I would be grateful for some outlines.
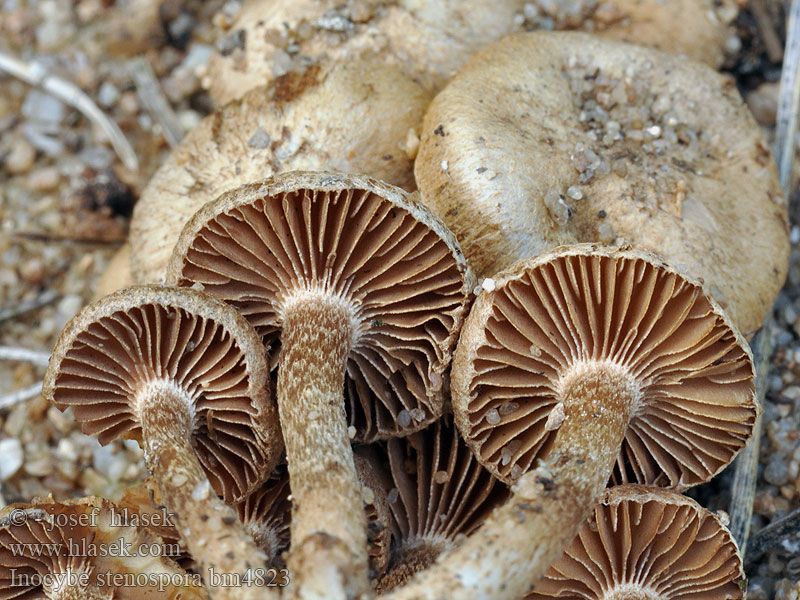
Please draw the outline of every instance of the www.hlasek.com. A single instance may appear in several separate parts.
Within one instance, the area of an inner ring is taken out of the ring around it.
[[[169,588],[203,587],[203,580],[200,574],[194,573],[131,573],[109,572],[68,571],[60,573],[48,573],[42,574],[26,572],[11,567],[10,572],[10,587],[22,587],[29,588],[42,587],[46,589],[67,589],[67,587],[85,588],[91,585],[99,587],[135,587],[157,589],[160,593]],[[212,567],[206,573],[208,584],[213,587],[286,587],[290,582],[288,569],[261,568],[249,569],[242,573],[218,573]]]

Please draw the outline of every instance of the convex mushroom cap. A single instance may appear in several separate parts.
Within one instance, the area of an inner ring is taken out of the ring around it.
[[[298,169],[330,169],[359,174],[364,173],[409,190],[416,189],[411,166],[418,142],[417,131],[430,97],[421,87],[394,68],[371,62],[352,61],[345,64],[316,64],[274,80],[270,86],[253,89],[241,99],[210,115],[190,131],[148,183],[135,207],[130,232],[132,274],[134,283],[153,283],[163,281],[170,254],[184,225],[202,205],[231,189],[276,173]]]
[[[217,105],[223,105],[250,89],[293,70],[301,70],[324,57],[343,62],[368,57],[398,67],[429,90],[438,90],[482,47],[521,28],[584,29],[606,36],[689,56],[717,68],[723,63],[725,43],[731,32],[730,24],[737,12],[734,0],[670,0],[636,0],[533,2],[522,0],[439,0],[435,2],[353,0],[343,3],[330,0],[248,0],[217,45],[220,52],[210,60],[209,92]]]
[[[135,600],[142,598],[177,598],[202,600],[207,597],[199,578],[183,571],[169,556],[169,546],[163,546],[160,538],[145,527],[120,523],[120,509],[107,500],[96,498],[84,498],[76,501],[60,502],[41,500],[29,504],[15,503],[0,509],[0,599],[7,600],[22,598],[115,598]]]
[[[702,65],[654,51],[580,33],[535,33],[512,35],[478,53],[433,101],[426,114],[415,172],[423,201],[449,225],[461,242],[468,258],[480,276],[490,276],[518,260],[543,253],[559,245],[580,242],[627,244],[653,252],[694,275],[729,313],[735,325],[748,337],[760,326],[784,280],[789,254],[787,210],[769,149],[731,80]]]
[[[744,574],[737,546],[719,515],[710,512],[691,499],[669,490],[635,485],[625,485],[608,489],[563,556],[550,567],[525,600],[543,600],[547,598],[579,598],[589,600],[601,600],[611,598],[635,598],[645,600],[661,600],[699,598],[742,599],[743,595]]]

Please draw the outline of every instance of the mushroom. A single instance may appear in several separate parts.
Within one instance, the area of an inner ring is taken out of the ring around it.
[[[199,208],[226,191],[276,173],[299,169],[331,169],[358,174],[364,173],[409,190],[415,189],[412,162],[418,140],[416,132],[430,97],[419,84],[404,76],[396,69],[365,61],[355,61],[345,64],[315,64],[302,71],[289,73],[264,87],[252,90],[241,99],[210,115],[188,133],[148,183],[134,209],[129,240],[132,248],[131,265],[134,284],[162,282],[170,254],[184,225]]]
[[[510,36],[479,53],[436,97],[426,113],[415,171],[422,200],[453,229],[477,275],[486,277],[521,260],[563,244],[590,242],[632,246],[655,253],[704,281],[705,289],[727,310],[734,324],[748,337],[759,328],[786,276],[789,250],[787,210],[769,148],[730,79],[698,64],[652,50],[582,34],[537,32]]]
[[[163,598],[203,599],[207,597],[199,578],[186,573],[165,555],[161,539],[144,527],[119,522],[118,508],[107,500],[96,498],[85,498],[76,501],[56,502],[49,500],[12,504],[0,509],[0,599],[45,598],[55,600],[74,599],[79,600]]]
[[[519,598],[563,551],[610,479],[671,485],[680,489],[708,480],[726,466],[745,445],[756,420],[758,409],[753,383],[754,373],[749,346],[714,300],[704,294],[699,285],[647,253],[580,244],[523,262],[494,278],[492,291],[481,291],[465,323],[454,358],[451,385],[456,424],[480,461],[503,479],[516,481],[511,498],[488,518],[466,541],[388,598]]]
[[[547,598],[578,598],[588,600],[601,600],[609,598],[634,598],[644,600],[669,600],[675,598],[714,598],[743,599],[744,574],[737,546],[721,517],[706,510],[689,498],[668,490],[634,485],[626,485],[608,489],[562,557],[550,567],[525,600],[543,600]]]
[[[216,54],[212,55],[207,82],[212,99],[221,106],[241,96],[244,92],[293,70],[301,70],[323,58],[343,62],[361,58],[369,58],[397,67],[431,91],[440,90],[472,55],[488,44],[520,28],[587,29],[603,36],[655,47],[703,61],[716,69],[722,64],[732,23],[738,11],[734,0],[612,0],[601,2],[594,0],[555,1],[495,0],[440,0],[436,2],[367,0],[350,0],[345,3],[333,0],[248,0],[218,42]]]
[[[216,496],[220,494],[231,503],[256,488],[277,462],[282,449],[275,410],[269,396],[268,368],[261,340],[248,322],[229,306],[197,291],[144,286],[123,290],[86,307],[64,328],[55,346],[43,385],[43,395],[62,410],[72,407],[84,433],[96,435],[103,445],[120,437],[135,438],[143,445],[145,460],[193,558],[203,566],[209,586],[219,585],[218,597],[247,591],[225,586],[220,574],[242,577],[243,570],[259,564],[263,557],[243,530],[233,511]]]
[[[452,415],[448,414],[425,430],[405,438],[389,440],[373,460],[375,464],[388,465],[388,471],[384,473],[389,490],[388,499],[392,514],[392,556],[388,572],[379,582],[378,590],[384,592],[403,585],[414,574],[428,567],[443,551],[453,548],[463,537],[471,534],[483,521],[493,509],[503,503],[508,496],[507,488],[488,473],[460,438],[453,423]]]
[[[299,587],[319,585],[320,592],[338,584],[351,595],[367,591],[367,566],[365,518],[350,446],[351,437],[361,441],[412,433],[441,415],[443,377],[474,286],[471,274],[452,235],[420,205],[401,190],[369,178],[325,173],[289,173],[233,190],[201,209],[186,226],[177,244],[169,270],[169,281],[182,286],[201,285],[205,291],[231,304],[252,322],[270,348],[280,339],[277,398],[294,500],[289,567]],[[350,428],[345,414],[344,389],[347,384]],[[322,562],[333,567],[328,573],[313,565]],[[318,552],[328,557],[325,561],[314,556]]]

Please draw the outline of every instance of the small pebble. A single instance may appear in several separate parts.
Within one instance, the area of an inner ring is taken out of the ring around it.
[[[30,170],[34,163],[36,152],[33,146],[27,140],[19,139],[12,144],[11,149],[4,162],[4,167],[10,174],[15,175],[27,173]]]
[[[31,191],[38,192],[50,191],[56,188],[60,181],[60,174],[57,168],[51,167],[47,167],[34,170],[29,174],[27,182],[27,186]]]
[[[116,105],[120,98],[120,93],[116,86],[111,81],[104,81],[99,88],[97,95],[97,99],[100,104],[106,108],[110,108]]]
[[[24,456],[22,447],[19,440],[12,438],[7,438],[0,441],[0,481],[4,481],[9,479],[19,470],[23,463]]]

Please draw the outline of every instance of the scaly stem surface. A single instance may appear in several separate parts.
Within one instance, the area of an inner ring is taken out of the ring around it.
[[[353,343],[354,329],[351,313],[341,302],[321,295],[310,295],[291,302],[284,314],[281,338],[282,351],[278,375],[277,398],[286,450],[294,507],[291,528],[291,549],[288,563],[295,596],[299,598],[355,598],[369,590],[366,519],[347,428],[343,392],[347,357]]]
[[[153,384],[139,403],[145,459],[148,467],[159,487],[163,499],[192,557],[201,565],[205,585],[212,599],[278,599],[279,593],[275,588],[258,588],[258,569],[265,568],[266,558],[246,533],[235,512],[216,495],[196,456],[191,443],[192,413],[190,398],[176,385],[165,382]]]
[[[566,417],[560,425],[550,455],[540,466],[522,476],[513,488],[512,497],[492,514],[483,525],[457,548],[442,555],[432,567],[420,573],[407,584],[383,597],[392,600],[436,600],[442,598],[453,600],[517,600],[525,595],[551,564],[560,557],[594,506],[607,483],[639,394],[637,386],[611,364],[582,365],[563,379],[561,399]]]

